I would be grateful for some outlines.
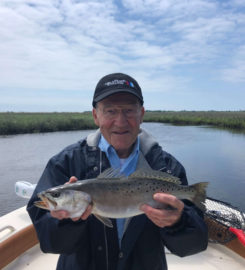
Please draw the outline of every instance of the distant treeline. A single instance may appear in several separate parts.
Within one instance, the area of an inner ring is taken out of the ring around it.
[[[29,133],[53,132],[56,131],[80,130],[91,129],[95,129],[96,127],[93,121],[91,112],[75,113],[21,113],[7,112],[5,113],[0,113],[0,135],[5,135]],[[176,125],[208,125],[216,127],[239,131],[245,133],[245,111],[146,111],[144,122],[155,122],[168,123]]]

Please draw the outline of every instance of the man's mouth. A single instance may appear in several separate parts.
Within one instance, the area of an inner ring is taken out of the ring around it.
[[[118,132],[120,131],[114,131],[113,133],[117,135],[123,135],[128,134],[128,131],[124,131]]]

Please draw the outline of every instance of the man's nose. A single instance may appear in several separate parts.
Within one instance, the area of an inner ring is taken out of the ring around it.
[[[115,120],[116,124],[119,125],[123,126],[123,125],[127,124],[127,118],[124,112],[123,111],[119,111]]]

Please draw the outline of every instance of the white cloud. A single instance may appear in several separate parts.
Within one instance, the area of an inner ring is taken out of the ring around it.
[[[244,83],[245,81],[245,46],[241,46],[235,53],[234,51],[234,56],[233,58],[230,66],[223,69],[222,74],[223,81],[224,80],[228,82],[239,83]]]
[[[238,8],[243,4],[239,0],[229,1],[224,5],[220,1],[200,0],[123,0],[119,6],[117,1],[107,0],[79,1],[65,0],[61,1],[29,0],[1,0],[0,5],[0,71],[1,75],[0,89],[27,89],[47,91],[51,89],[64,90],[91,91],[100,77],[108,73],[119,71],[135,75],[138,81],[150,92],[178,91],[180,88],[187,89],[193,80],[191,73],[185,73],[187,69],[196,65],[197,69],[205,65],[209,66],[216,70],[223,66],[231,66],[224,69],[223,74],[228,72],[233,74],[231,81],[243,81],[244,76],[243,63],[243,50],[235,56],[230,55],[245,42],[245,13]]]
[[[186,18],[194,15],[198,16],[212,12],[216,9],[217,3],[213,1],[201,0],[133,0],[135,1],[127,0],[122,0],[123,4],[126,9],[133,14],[142,14],[148,17],[164,17],[165,20],[172,21],[177,19]]]
[[[239,7],[237,8],[245,7],[245,1],[243,0],[230,0],[226,2],[225,1],[223,5],[233,8]]]

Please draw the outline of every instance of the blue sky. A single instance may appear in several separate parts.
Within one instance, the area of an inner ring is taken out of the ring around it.
[[[71,0],[0,0],[0,111],[81,111],[90,110],[94,88],[101,77],[109,73],[123,72],[135,77],[143,91],[146,109],[155,110],[245,110],[245,0],[124,0],[120,1],[104,0],[85,1]]]

